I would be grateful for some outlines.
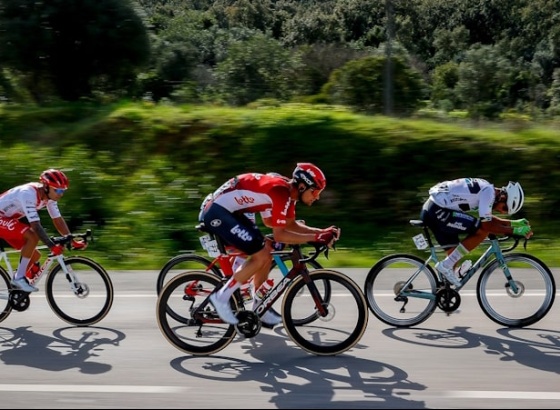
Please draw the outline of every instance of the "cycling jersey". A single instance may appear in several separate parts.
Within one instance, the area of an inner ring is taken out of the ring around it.
[[[492,209],[495,198],[495,194],[494,185],[483,179],[479,178],[461,178],[453,180],[441,182],[430,188],[429,192],[431,200],[440,207],[452,210],[465,212],[478,210],[478,216],[484,221],[490,221],[492,218]]]
[[[214,192],[211,201],[206,200],[204,205],[206,209],[211,203],[217,204],[232,213],[240,212],[245,213],[254,213],[259,212],[263,218],[270,218],[272,227],[285,226],[287,218],[295,218],[295,206],[296,202],[290,198],[290,181],[281,176],[256,173],[246,173],[230,179]]]
[[[56,218],[61,217],[57,202],[52,200],[41,200],[39,192],[42,188],[41,184],[32,182],[12,188],[4,193],[0,194],[0,217],[12,219],[19,219],[23,217],[27,218],[28,222],[36,222],[40,221],[38,210],[46,207],[51,218]]]

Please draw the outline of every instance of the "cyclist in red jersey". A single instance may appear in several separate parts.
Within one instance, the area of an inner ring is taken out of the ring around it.
[[[214,192],[212,196],[206,199],[201,212],[201,219],[205,224],[206,228],[249,256],[241,269],[237,271],[221,289],[210,297],[221,319],[228,323],[235,325],[239,322],[229,304],[229,300],[235,290],[252,277],[256,290],[267,280],[272,261],[272,241],[267,239],[254,222],[248,219],[244,214],[253,212],[260,213],[264,225],[272,229],[274,241],[289,244],[301,244],[309,242],[319,242],[331,246],[340,236],[340,230],[333,226],[324,229],[308,226],[296,220],[295,206],[298,201],[310,206],[320,198],[320,194],[326,188],[326,179],[322,171],[316,166],[310,163],[298,163],[293,172],[291,179],[277,174],[245,173],[230,179]],[[265,313],[261,319],[264,324],[270,327],[281,322],[281,316],[271,309]]]
[[[58,208],[58,201],[69,187],[69,180],[61,170],[49,169],[42,172],[38,182],[32,182],[14,187],[0,194],[0,238],[5,240],[11,247],[20,250],[20,258],[18,267],[11,283],[18,288],[27,292],[34,292],[39,290],[27,281],[26,274],[28,269],[38,269],[37,263],[42,255],[36,248],[40,239],[55,256],[63,253],[63,247],[52,242],[41,223],[38,210],[46,207],[56,229],[62,235],[70,234],[69,229]],[[74,240],[72,246],[76,249],[84,249],[87,245],[82,241]],[[21,218],[27,218],[25,223]]]

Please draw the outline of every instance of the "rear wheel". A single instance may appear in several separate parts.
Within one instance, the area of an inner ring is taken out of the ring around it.
[[[378,319],[387,324],[397,327],[408,327],[417,325],[428,319],[433,313],[437,306],[436,294],[438,283],[437,276],[430,266],[425,266],[425,261],[413,255],[403,254],[396,254],[381,258],[370,270],[365,280],[364,290],[369,308]]]
[[[235,326],[223,322],[208,299],[209,295],[222,283],[222,279],[212,273],[201,271],[192,271],[175,276],[164,286],[158,298],[156,306],[156,316],[160,330],[167,340],[178,349],[188,354],[203,356],[218,352],[231,343],[236,333]],[[237,310],[241,304],[235,293],[231,300],[232,310]]]
[[[10,275],[6,272],[4,268],[0,267],[0,322],[6,319],[10,314],[12,310],[12,305],[10,301],[10,291],[12,287]]]

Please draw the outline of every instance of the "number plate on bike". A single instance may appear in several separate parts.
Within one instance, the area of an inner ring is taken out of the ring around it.
[[[418,250],[423,250],[429,247],[428,246],[427,240],[423,234],[419,234],[413,237],[412,238]]]
[[[214,239],[209,235],[204,235],[199,238],[202,246],[207,252],[210,257],[217,257],[221,254],[220,253],[218,249],[217,241]]]

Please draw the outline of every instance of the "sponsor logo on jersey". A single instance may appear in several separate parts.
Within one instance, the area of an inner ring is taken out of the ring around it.
[[[288,200],[285,205],[285,207],[283,211],[280,213],[283,215],[287,215],[287,212],[290,205],[290,200]]]
[[[470,215],[462,213],[454,212],[453,215],[456,219],[457,218],[463,219],[470,220],[472,219]]]
[[[463,231],[467,229],[466,228],[459,220],[458,222],[450,223],[449,223],[445,226],[452,228],[458,229]]]
[[[255,201],[255,199],[251,197],[245,195],[241,197],[234,197],[235,201],[240,205],[247,204],[253,204]]]
[[[243,228],[239,226],[241,225],[237,225],[232,228],[230,232],[238,237],[242,240],[246,242],[249,242],[253,240],[253,238],[250,233]]]
[[[213,227],[219,227],[221,225],[222,221],[219,219],[215,219],[211,221],[210,224]]]
[[[0,218],[0,227],[12,231],[15,229],[16,220],[14,219]]]

